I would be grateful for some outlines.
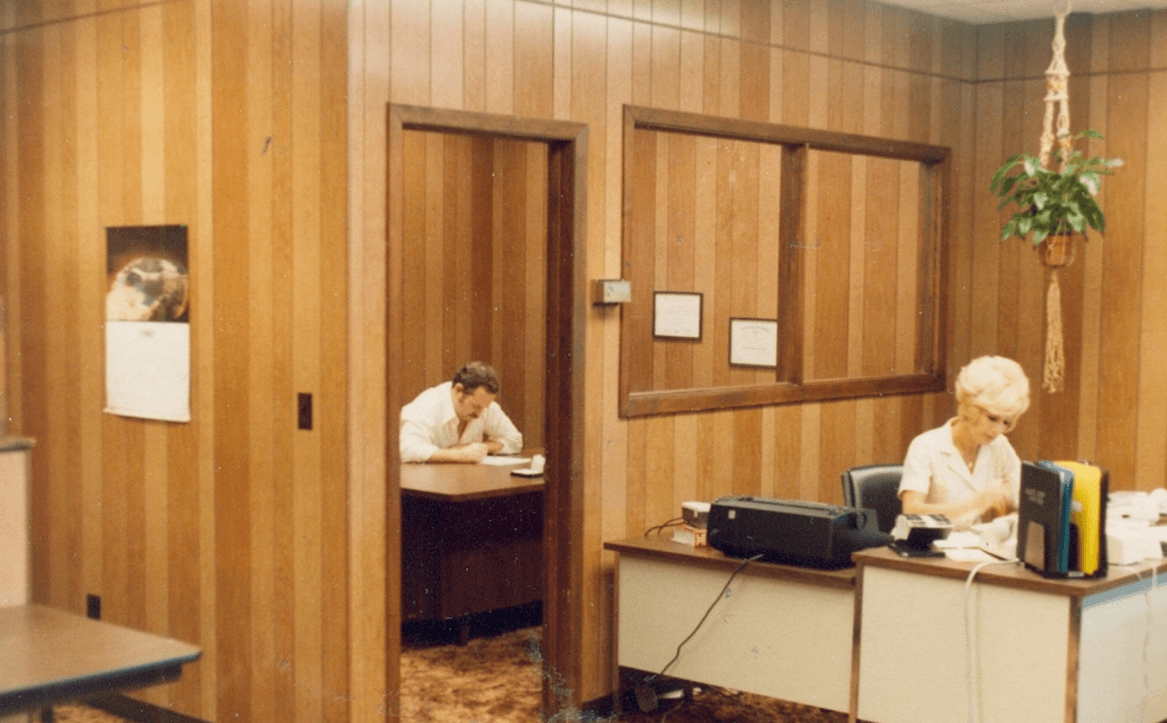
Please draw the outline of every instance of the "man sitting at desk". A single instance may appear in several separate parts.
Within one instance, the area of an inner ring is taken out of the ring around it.
[[[522,449],[522,435],[495,401],[500,385],[494,369],[483,362],[473,361],[461,367],[452,380],[426,390],[402,408],[400,416],[400,453],[402,462],[445,462],[478,463],[488,454],[514,454]]]

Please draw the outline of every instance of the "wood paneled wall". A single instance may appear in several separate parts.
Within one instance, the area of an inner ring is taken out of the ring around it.
[[[465,362],[475,358],[490,363],[499,373],[501,388],[497,401],[523,434],[526,447],[543,447],[546,367],[547,144],[464,134],[406,131],[403,189],[405,206],[403,298],[409,313],[404,314],[402,394],[407,401],[426,388],[450,379]]]
[[[1038,378],[1042,314],[1043,276],[1020,244],[999,244],[987,178],[1015,148],[1036,147],[1051,22],[972,28],[861,0],[745,0],[709,4],[680,0],[169,0],[0,2],[0,235],[0,289],[9,307],[11,407],[17,433],[34,437],[35,598],[81,612],[85,593],[102,594],[106,618],[196,641],[206,652],[180,683],[144,695],[206,720],[376,720],[398,714],[392,665],[396,642],[384,591],[397,572],[388,542],[400,529],[386,498],[385,290],[404,270],[386,268],[386,115],[389,101],[588,124],[588,278],[621,277],[622,106],[629,104],[923,141],[954,148],[948,311],[950,371],[981,352],[1013,355]],[[1103,188],[1110,232],[1090,242],[1062,278],[1069,376],[1065,393],[1040,394],[1012,438],[1023,456],[1088,456],[1111,468],[1115,487],[1156,488],[1167,479],[1167,391],[1159,369],[1167,340],[1162,296],[1167,120],[1167,12],[1071,18],[1069,56],[1074,127],[1094,126],[1108,136],[1097,147],[1128,162]],[[587,320],[583,564],[574,574],[583,611],[571,646],[579,660],[563,683],[572,702],[596,699],[613,689],[611,558],[601,546],[674,516],[681,501],[736,493],[837,501],[839,471],[853,464],[899,458],[912,435],[943,420],[953,407],[947,395],[909,396],[622,420],[618,416],[619,311],[596,307]],[[104,226],[187,222],[191,233],[194,422],[172,425],[104,416],[100,298]],[[296,392],[314,393],[317,416],[313,432],[294,428]]]
[[[787,380],[779,369],[752,368],[730,363],[730,318],[780,319],[779,214],[782,183],[803,183],[803,179],[783,177],[780,144],[640,129],[634,132],[635,181],[630,212],[633,218],[624,271],[633,288],[633,301],[624,308],[632,344],[629,390],[634,392],[765,385]],[[806,163],[807,206],[815,211],[803,224],[805,238],[791,243],[803,281],[786,299],[805,294],[804,339],[793,343],[803,351],[797,382],[915,374],[930,371],[918,357],[921,318],[934,318],[935,292],[921,272],[921,258],[935,258],[934,248],[921,240],[921,163],[852,153],[811,150]],[[656,291],[701,293],[701,335],[699,339],[654,338],[654,295]],[[779,325],[779,346],[790,346],[792,331]]]
[[[342,0],[223,0],[22,2],[2,3],[0,126],[4,295],[10,304],[15,427],[33,438],[34,599],[83,614],[88,593],[102,596],[102,618],[194,642],[205,652],[176,684],[142,692],[145,699],[206,720],[341,721],[348,719],[348,480],[346,174],[346,6]],[[106,226],[187,224],[191,274],[191,423],[171,424],[104,414],[103,309]],[[314,428],[296,428],[296,394],[314,395]]]
[[[1152,490],[1167,483],[1167,382],[1159,357],[1167,343],[1164,284],[1167,267],[1160,258],[1167,245],[1164,186],[1167,172],[1167,13],[1150,11],[1098,16],[1071,16],[1066,25],[1066,58],[1070,71],[1071,129],[1095,128],[1106,138],[1081,145],[1084,151],[1123,158],[1125,165],[1103,181],[1100,197],[1107,220],[1107,231],[1078,246],[1077,261],[1060,273],[1066,364],[1065,390],[1060,394],[1037,393],[1036,403],[1012,437],[1024,456],[1071,456],[1094,460],[1110,469],[1112,486]],[[1000,353],[1018,358],[1034,380],[1040,380],[1046,275],[1023,243],[989,243],[1002,219],[987,189],[991,175],[1006,155],[1021,151],[1037,153],[1041,131],[1044,88],[1043,72],[1049,61],[1050,23],[1037,22],[987,27],[981,31],[976,99],[976,149],[972,191],[974,246],[969,269],[969,351]]]
[[[972,28],[870,3],[799,1],[721,3],[484,0],[352,3],[350,34],[354,83],[349,95],[352,144],[350,151],[351,239],[366,297],[402,280],[394,267],[383,278],[386,181],[384,122],[388,102],[510,115],[568,120],[589,124],[587,278],[622,277],[622,107],[627,104],[884,136],[954,147],[957,174],[972,164],[976,36]],[[595,700],[613,688],[611,557],[602,551],[602,541],[634,535],[675,515],[681,501],[735,492],[839,501],[838,473],[851,464],[900,458],[910,437],[950,413],[950,400],[941,394],[622,420],[618,417],[619,309],[594,307],[587,325],[583,561],[578,577],[584,612],[576,625],[579,672],[567,670],[573,702]],[[969,195],[972,179],[956,178],[953,243],[966,250],[971,246]],[[377,347],[377,324],[362,323],[359,318],[384,318],[382,309],[355,304],[352,331],[364,350]],[[354,367],[350,383],[371,389],[368,375]],[[968,351],[967,333],[955,333],[958,359]],[[379,440],[364,435],[352,443],[372,451]]]

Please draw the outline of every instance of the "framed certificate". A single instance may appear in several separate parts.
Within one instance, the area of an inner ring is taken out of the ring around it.
[[[654,337],[696,340],[700,340],[702,336],[702,309],[703,297],[702,293],[686,292],[665,292],[659,291],[654,293],[654,318],[653,331]]]
[[[729,362],[731,366],[741,366],[775,368],[777,364],[777,346],[778,320],[739,318],[730,318],[729,343],[730,347]]]

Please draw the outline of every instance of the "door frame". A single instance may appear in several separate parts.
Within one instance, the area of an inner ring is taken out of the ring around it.
[[[568,707],[579,709],[582,665],[582,581],[584,381],[584,351],[586,303],[586,206],[587,126],[579,123],[479,113],[390,103],[388,108],[385,387],[386,452],[385,461],[386,568],[384,597],[386,608],[386,680],[388,700],[400,701],[401,604],[400,599],[401,520],[398,440],[394,422],[404,401],[398,381],[403,364],[401,333],[403,326],[404,130],[473,134],[544,143],[548,148],[546,397],[544,415],[546,469],[544,495],[544,589],[542,649],[544,718]]]

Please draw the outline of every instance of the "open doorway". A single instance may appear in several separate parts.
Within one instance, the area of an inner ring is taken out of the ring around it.
[[[577,600],[582,510],[579,485],[582,468],[583,396],[583,324],[586,305],[584,246],[586,127],[580,124],[394,105],[389,105],[386,351],[386,413],[389,424],[386,445],[386,565],[386,599],[388,644],[387,681],[390,698],[399,695],[401,526],[399,459],[396,429],[397,412],[416,390],[413,351],[407,343],[407,318],[416,313],[405,290],[410,264],[418,261],[406,252],[409,223],[406,185],[411,171],[407,133],[452,134],[493,140],[479,147],[495,147],[494,140],[517,143],[520,150],[537,143],[546,147],[545,161],[535,165],[545,182],[542,195],[545,217],[544,276],[538,285],[544,289],[543,318],[539,320],[543,339],[541,378],[541,409],[523,411],[534,415],[547,460],[543,499],[543,598],[542,611],[543,709],[546,716],[581,702],[560,697],[577,695],[579,627],[572,622],[580,617]],[[441,368],[441,351],[432,363]],[[530,407],[527,392],[523,392],[524,407]],[[520,375],[530,374],[528,365]]]

